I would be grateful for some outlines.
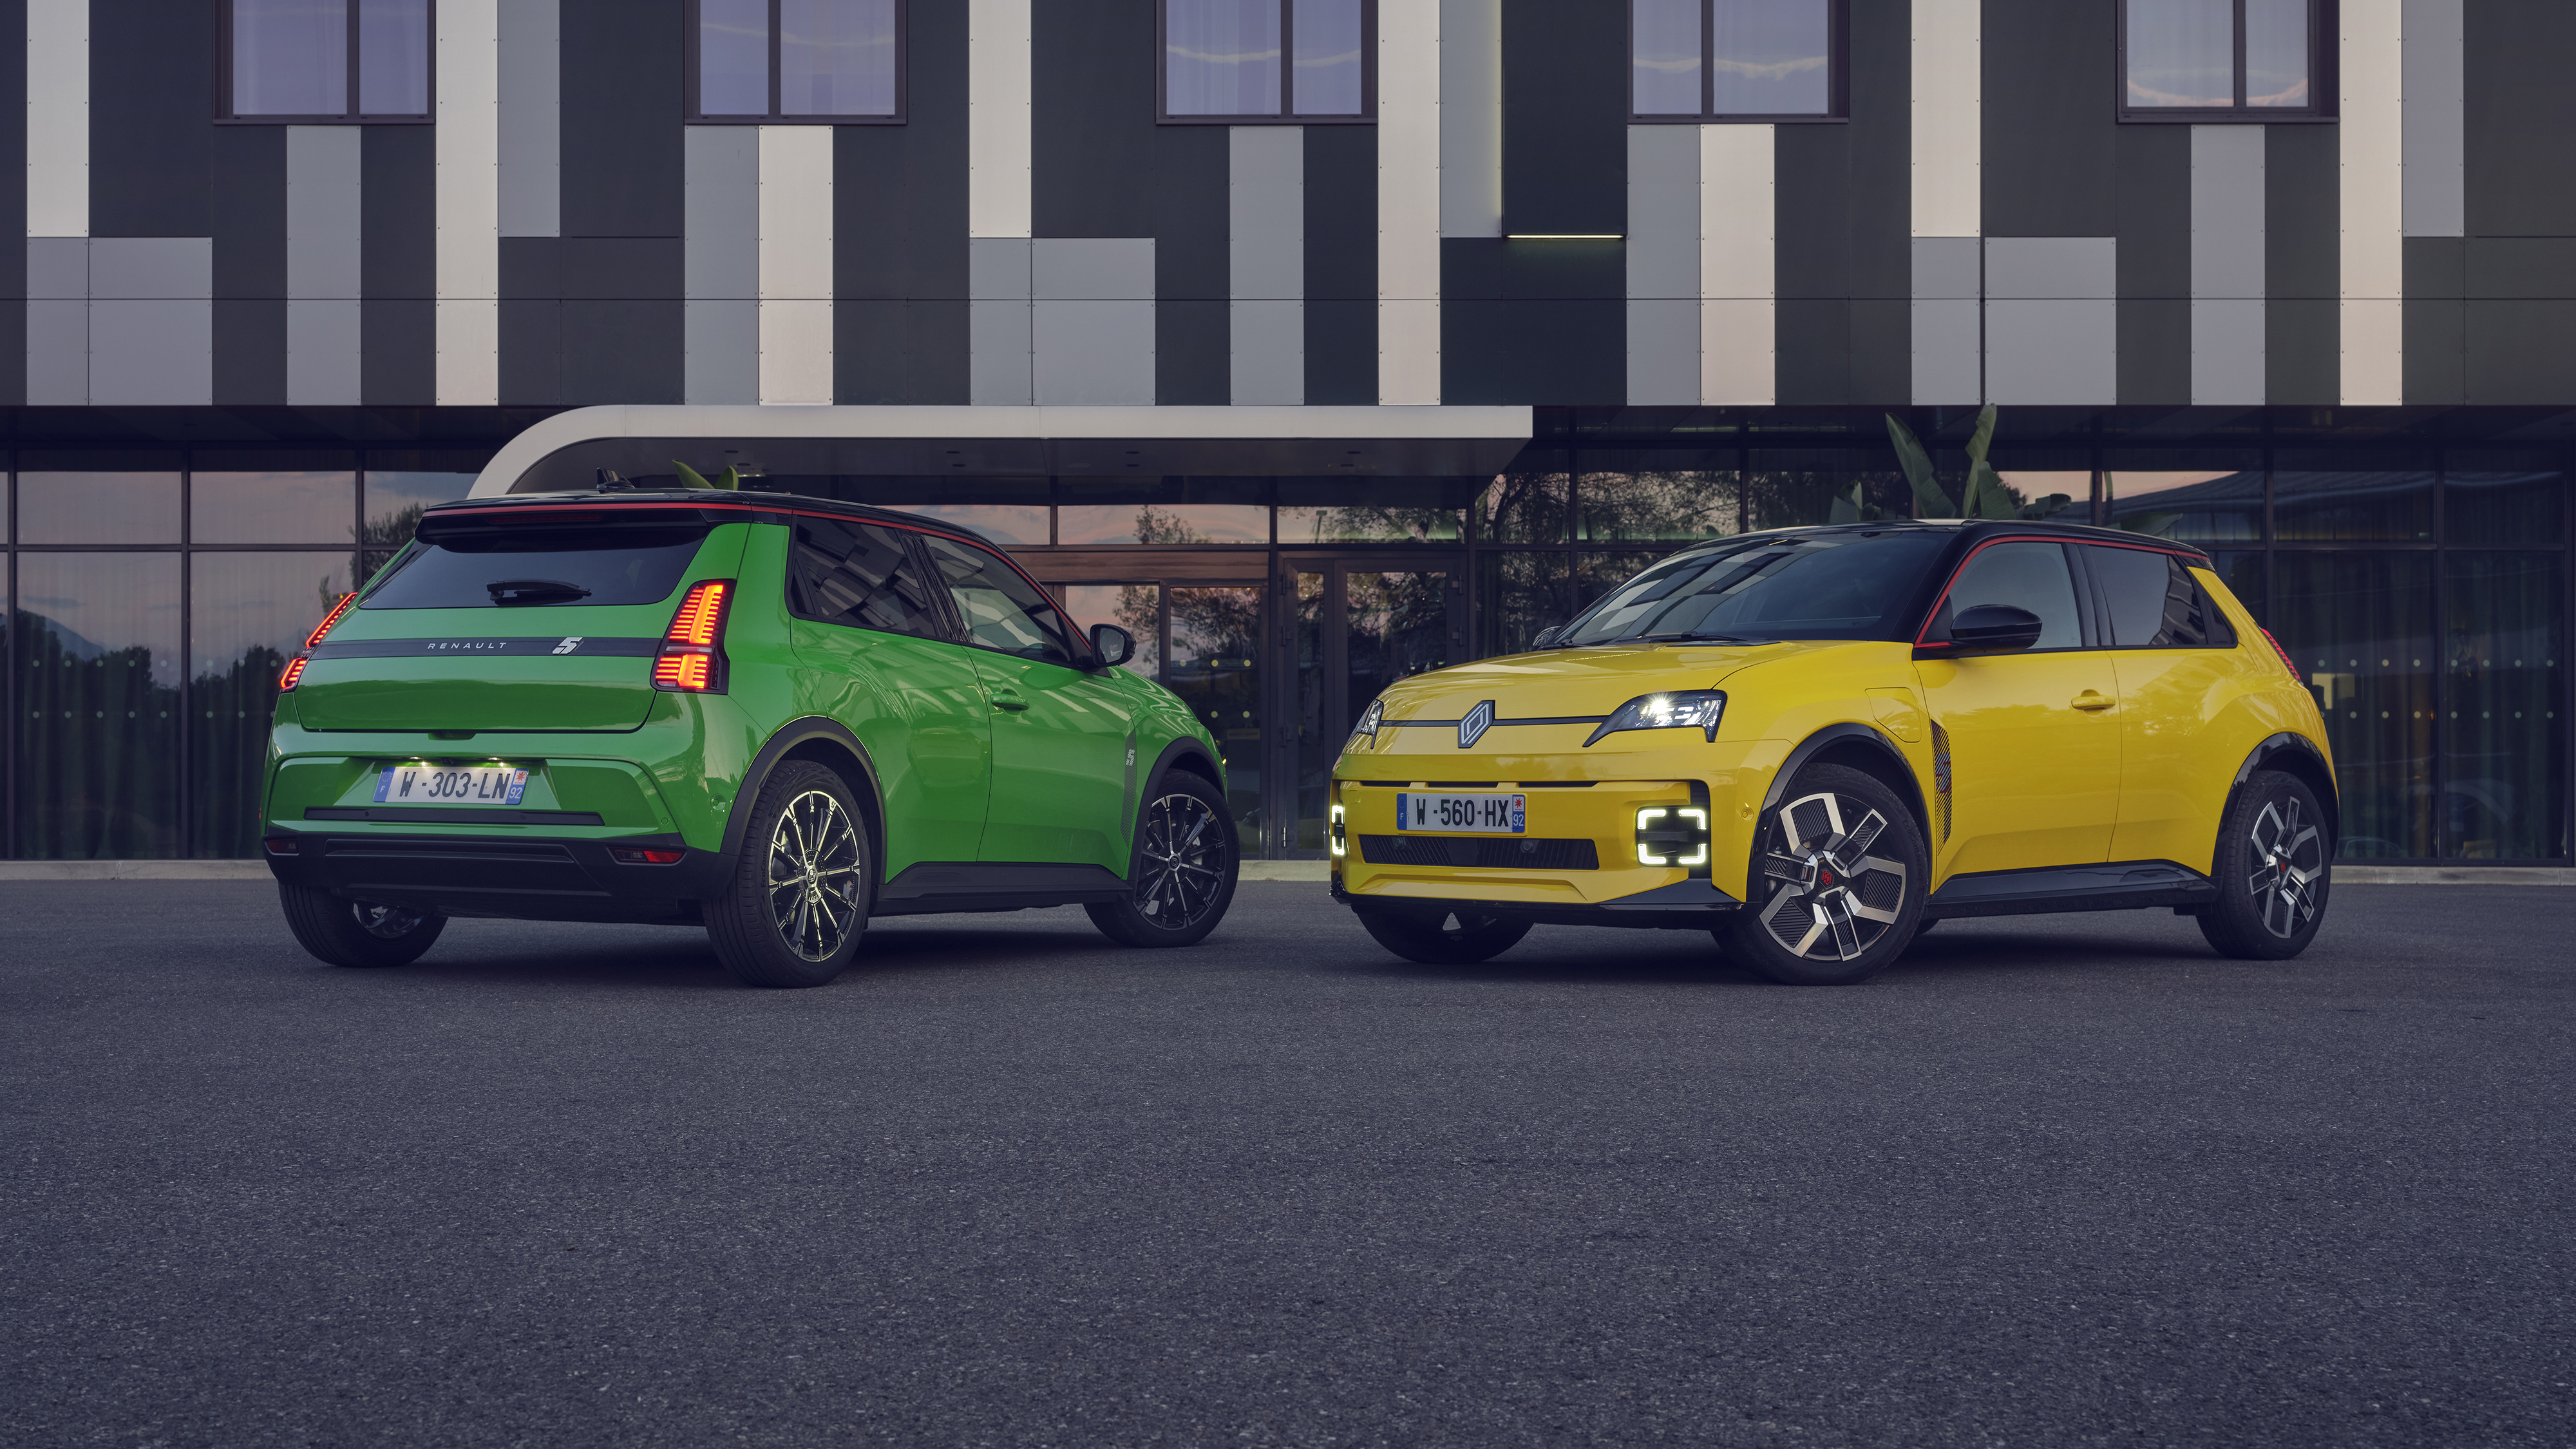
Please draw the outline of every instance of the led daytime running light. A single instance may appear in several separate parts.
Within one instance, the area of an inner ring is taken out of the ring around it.
[[[1336,803],[1329,806],[1329,854],[1336,859],[1347,856],[1346,810],[1343,805]]]

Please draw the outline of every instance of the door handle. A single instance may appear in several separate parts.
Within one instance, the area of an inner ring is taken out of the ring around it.
[[[1025,711],[1029,707],[1027,701],[1015,691],[1006,687],[991,693],[990,700],[994,708],[1006,711],[1017,712]]]
[[[2114,706],[2115,699],[2088,688],[2073,698],[2070,705],[2075,709],[2089,712],[2107,709]]]

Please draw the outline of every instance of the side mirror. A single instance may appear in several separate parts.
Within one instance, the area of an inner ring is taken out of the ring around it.
[[[1981,605],[1956,613],[1951,622],[1951,638],[1956,651],[1982,651],[2009,652],[2028,648],[2038,640],[2044,627],[2039,617],[2027,610],[2007,605]]]
[[[1528,647],[1532,651],[1550,648],[1565,626],[1559,625],[1543,629],[1532,638]]]
[[[1089,638],[1101,667],[1114,667],[1128,662],[1136,654],[1134,637],[1124,628],[1110,624],[1096,624],[1089,630]]]

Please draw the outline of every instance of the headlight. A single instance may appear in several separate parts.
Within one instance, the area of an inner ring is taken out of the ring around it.
[[[1727,697],[1720,691],[1691,691],[1654,694],[1630,700],[1604,720],[1584,743],[1586,747],[1611,734],[1628,731],[1679,728],[1701,728],[1707,741],[1713,741]]]
[[[1383,700],[1372,700],[1355,727],[1350,743],[1346,744],[1346,749],[1358,747],[1358,742],[1364,738],[1374,744],[1383,716]]]

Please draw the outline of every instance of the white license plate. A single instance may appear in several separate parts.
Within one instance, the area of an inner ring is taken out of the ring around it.
[[[1398,798],[1399,830],[1450,833],[1526,833],[1526,795],[1517,794],[1471,794],[1400,792]]]
[[[503,766],[437,767],[425,765],[396,765],[382,768],[373,799],[381,804],[516,806],[522,801],[529,773],[526,769]]]

